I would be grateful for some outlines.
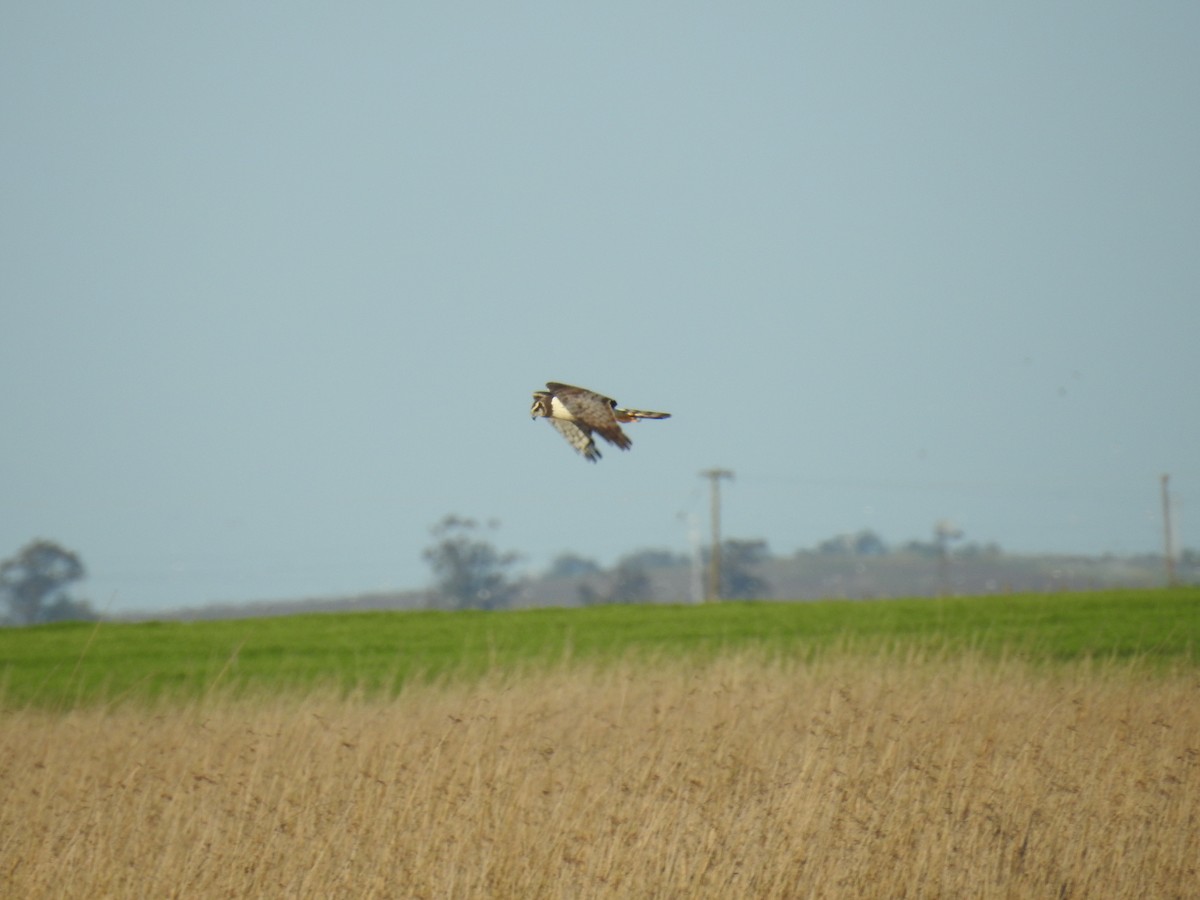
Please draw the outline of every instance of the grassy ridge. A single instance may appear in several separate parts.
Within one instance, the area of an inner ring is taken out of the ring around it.
[[[75,624],[0,630],[0,690],[7,708],[31,705],[53,708],[164,697],[195,698],[208,691],[295,690],[330,684],[345,690],[392,691],[412,677],[477,676],[492,669],[552,664],[567,658],[601,662],[639,656],[699,654],[750,648],[785,657],[811,657],[838,646],[864,651],[909,646],[952,652],[969,649],[989,654],[1012,653],[1038,660],[1139,657],[1151,662],[1200,663],[1200,588],[1170,590],[852,602],[774,603],[727,603],[704,606],[613,606],[582,609],[549,608],[502,613],[355,613],[193,623]]]

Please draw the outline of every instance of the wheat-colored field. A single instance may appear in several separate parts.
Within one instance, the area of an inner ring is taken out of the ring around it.
[[[742,655],[705,663],[631,664],[486,679],[472,684],[411,687],[393,701],[316,695],[50,713],[28,710],[0,717],[0,895],[15,897],[974,897],[1186,897],[1200,892],[1200,689],[1194,670],[1167,675],[1083,665],[1048,670],[970,659],[872,659],[838,656],[809,664],[777,663]]]

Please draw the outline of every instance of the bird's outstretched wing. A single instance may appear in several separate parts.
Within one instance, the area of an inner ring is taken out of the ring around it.
[[[601,455],[590,433],[578,424],[563,419],[551,418],[550,423],[574,448],[590,462],[595,462],[600,459]]]
[[[575,420],[598,434],[607,441],[623,450],[628,450],[633,443],[619,426],[615,412],[616,404],[614,400],[589,390],[557,382],[548,382],[547,387],[555,398],[560,401]]]

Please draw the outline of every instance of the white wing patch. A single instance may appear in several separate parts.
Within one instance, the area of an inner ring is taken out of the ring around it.
[[[564,420],[570,422],[576,421],[576,418],[558,396],[551,395],[550,410],[550,416],[556,420]]]

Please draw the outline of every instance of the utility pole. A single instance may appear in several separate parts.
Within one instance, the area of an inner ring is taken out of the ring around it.
[[[710,479],[711,487],[711,504],[712,544],[710,554],[709,581],[706,601],[714,602],[720,599],[720,505],[719,482],[722,478],[732,479],[734,474],[731,470],[716,468],[701,471],[699,475]]]
[[[1174,587],[1177,583],[1174,556],[1174,546],[1171,517],[1169,486],[1169,475],[1164,473],[1161,477],[1161,492],[1164,529],[1164,551],[1167,582],[1168,586]]]
[[[938,568],[939,596],[947,596],[951,593],[949,578],[949,544],[951,540],[956,540],[963,537],[963,532],[949,521],[943,519],[936,523],[934,530],[935,539],[938,549]]]

